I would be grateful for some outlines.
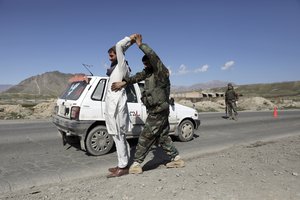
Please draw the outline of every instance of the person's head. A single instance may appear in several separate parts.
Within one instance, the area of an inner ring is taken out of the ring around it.
[[[145,54],[142,58],[142,63],[143,61],[144,66],[149,68],[152,67],[149,59]]]
[[[228,83],[228,88],[231,88],[232,90],[233,86],[232,83]]]
[[[112,62],[116,60],[117,60],[116,50],[116,46],[111,47],[108,51],[109,56],[109,60]]]

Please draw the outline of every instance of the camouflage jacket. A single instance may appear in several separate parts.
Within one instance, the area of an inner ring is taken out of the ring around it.
[[[149,59],[149,60],[153,68],[146,67],[142,72],[136,73],[133,77],[125,78],[126,84],[131,84],[139,82],[145,79],[145,85],[141,100],[145,105],[149,113],[157,113],[163,111],[169,110],[169,103],[170,87],[169,72],[168,70],[154,51],[146,44],[141,44],[140,48]]]
[[[238,100],[238,96],[236,92],[235,93],[234,89],[230,89],[232,88],[228,89],[227,90],[225,93],[225,100],[226,102],[231,101],[237,101]]]

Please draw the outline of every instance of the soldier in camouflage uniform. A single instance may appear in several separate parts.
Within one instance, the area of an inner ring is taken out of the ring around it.
[[[237,115],[238,115],[237,111],[236,102],[238,100],[238,96],[236,92],[235,92],[232,84],[230,83],[229,82],[228,87],[225,93],[225,101],[227,110],[229,115],[229,119],[237,120]],[[234,112],[234,116],[232,112],[232,110]]]
[[[170,156],[171,161],[165,165],[170,168],[184,167],[184,162],[180,157],[178,151],[175,147],[169,135],[169,123],[168,119],[169,113],[169,103],[170,87],[169,72],[168,70],[154,51],[146,44],[142,43],[142,36],[138,33],[136,36],[136,43],[138,46],[145,54],[142,61],[145,66],[144,70],[131,77],[127,78],[122,82],[117,82],[113,83],[112,88],[114,90],[118,90],[127,85],[139,82],[145,79],[145,85],[141,100],[147,108],[148,116],[146,120],[144,129],[139,137],[134,158],[134,162],[129,169],[129,173],[134,174],[138,174],[143,172],[142,169],[141,164],[151,149],[152,145],[158,142],[166,154]]]

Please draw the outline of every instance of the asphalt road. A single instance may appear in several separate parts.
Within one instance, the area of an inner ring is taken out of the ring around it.
[[[117,158],[114,151],[106,155],[96,157],[87,155],[85,152],[80,150],[78,141],[74,141],[70,144],[63,146],[60,134],[50,120],[44,120],[18,121],[0,121],[0,193],[13,191],[50,183],[54,183],[86,177],[97,176],[104,176],[108,173],[106,168],[116,166]],[[191,159],[202,154],[220,150],[234,145],[247,144],[259,141],[266,140],[293,135],[300,135],[300,110],[294,111],[278,111],[278,118],[274,118],[272,112],[240,112],[238,121],[227,120],[222,117],[223,113],[200,113],[201,119],[201,126],[196,132],[195,137],[191,142],[175,142],[175,145],[184,159]],[[145,161],[144,170],[150,170],[154,168],[159,164],[166,161],[167,157],[162,152],[160,148],[154,148]],[[136,139],[129,142],[133,148],[136,143]],[[156,160],[152,160],[155,155]]]

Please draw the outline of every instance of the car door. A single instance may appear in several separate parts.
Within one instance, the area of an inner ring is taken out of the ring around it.
[[[176,105],[177,104],[173,103],[171,104],[170,105],[169,121],[170,127],[170,132],[174,132],[178,124],[178,120],[177,116]],[[172,101],[174,101],[173,99]]]
[[[129,85],[124,89],[126,89],[127,99],[127,103],[129,112],[130,122],[129,131],[128,135],[132,135],[135,136],[140,134],[143,129],[145,122],[145,106],[141,103],[140,98],[140,92],[138,86],[135,84],[131,85]]]

